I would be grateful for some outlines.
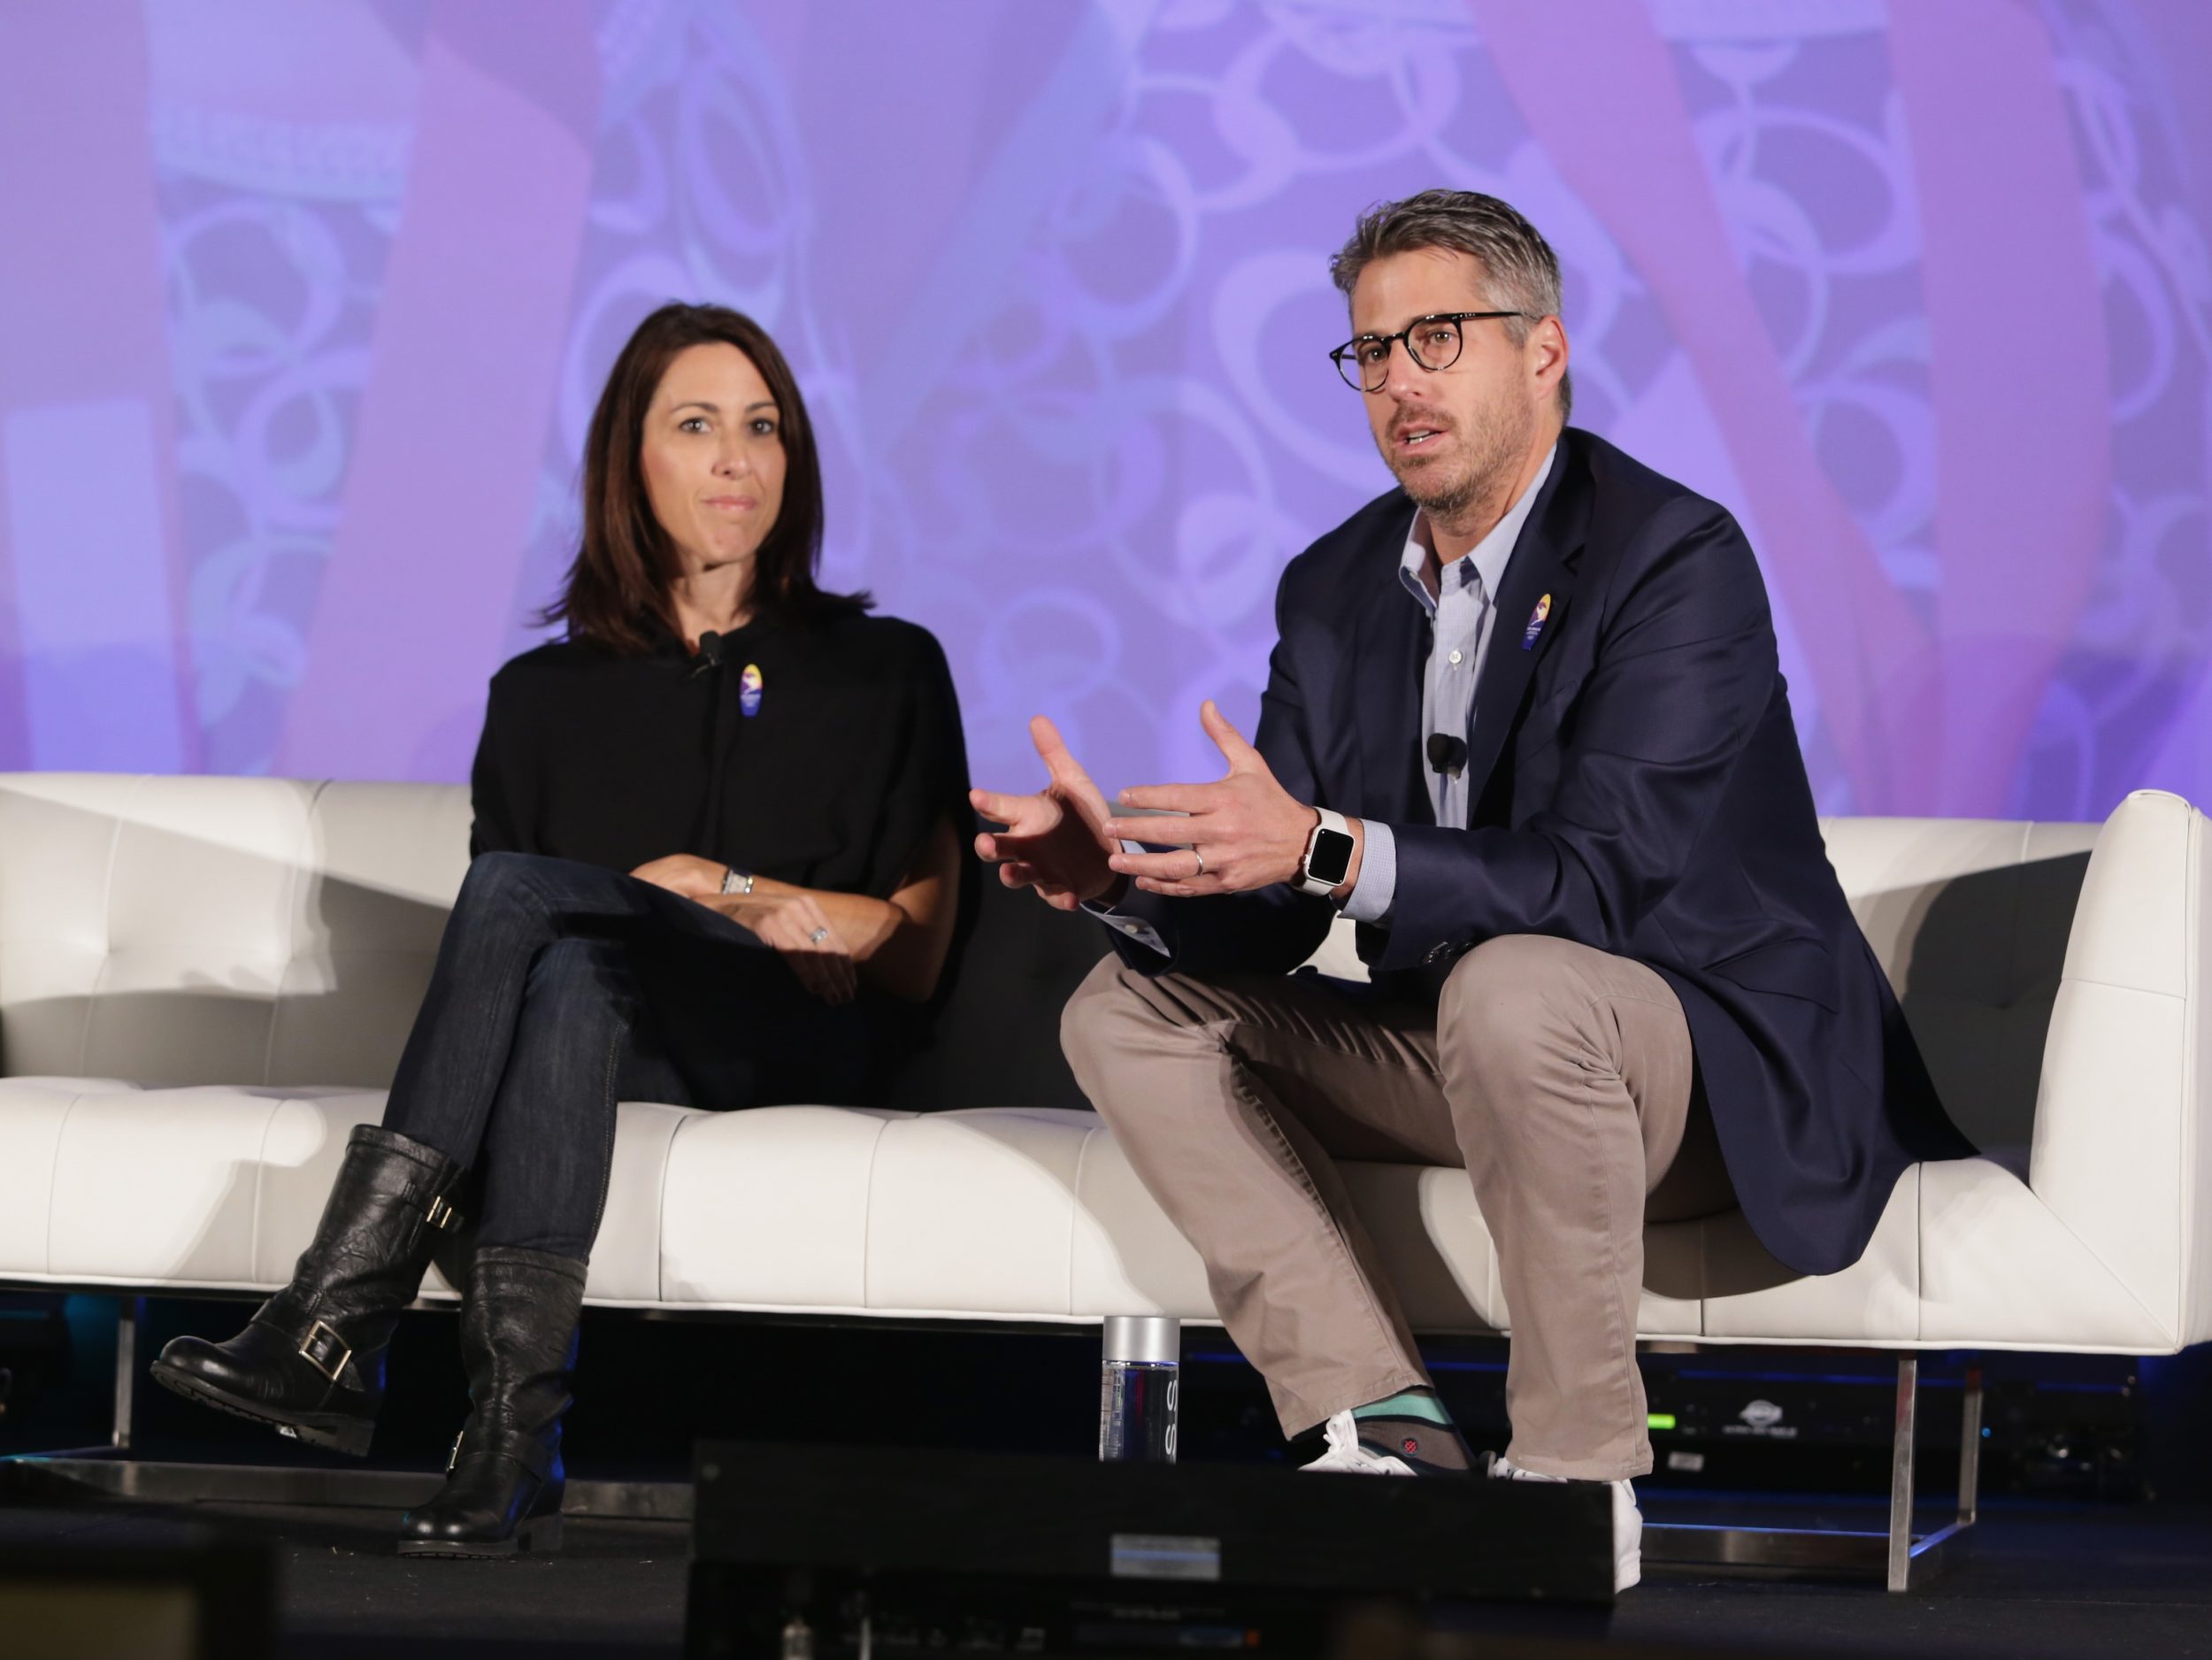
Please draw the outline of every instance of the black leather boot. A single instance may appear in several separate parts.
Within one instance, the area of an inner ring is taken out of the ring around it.
[[[558,1551],[565,1473],[560,1455],[562,1416],[571,1403],[570,1383],[586,1277],[584,1262],[519,1248],[481,1248],[472,1261],[461,1317],[461,1339],[473,1410],[455,1445],[444,1486],[426,1504],[403,1517],[399,1553],[403,1556],[485,1557]]]
[[[188,1336],[170,1341],[150,1369],[155,1380],[190,1400],[274,1426],[287,1437],[359,1456],[369,1449],[384,1390],[384,1357],[400,1312],[415,1298],[438,1238],[457,1221],[449,1197],[462,1173],[453,1162],[425,1144],[373,1125],[355,1129],[313,1241],[298,1260],[292,1281],[265,1303],[242,1333],[223,1344]]]

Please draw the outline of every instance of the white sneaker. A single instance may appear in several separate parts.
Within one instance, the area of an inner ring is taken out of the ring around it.
[[[1616,1594],[1638,1585],[1640,1578],[1640,1541],[1642,1523],[1630,1479],[1622,1479],[1608,1483],[1612,1490],[1613,1534],[1616,1556]],[[1566,1478],[1547,1475],[1520,1468],[1502,1455],[1494,1460],[1490,1473],[1495,1479],[1554,1483],[1565,1482]]]
[[[1412,1477],[1417,1472],[1397,1456],[1374,1453],[1361,1446],[1356,1421],[1349,1410],[1333,1415],[1324,1426],[1328,1449],[1320,1457],[1302,1466],[1302,1472],[1333,1472]]]

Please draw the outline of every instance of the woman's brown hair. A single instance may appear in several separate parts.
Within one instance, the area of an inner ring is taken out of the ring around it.
[[[823,536],[823,491],[815,434],[795,377],[773,340],[749,316],[717,305],[670,304],[643,319],[618,355],[593,416],[585,456],[582,542],[557,598],[540,614],[543,623],[565,623],[570,638],[588,640],[627,655],[650,650],[650,623],[677,631],[668,590],[677,570],[673,548],[650,507],[642,472],[641,448],[646,414],[671,362],[691,346],[720,342],[738,348],[758,370],[776,403],[787,469],[780,511],[756,554],[750,603],[755,614],[803,620],[870,608],[870,596],[826,594],[816,582]]]

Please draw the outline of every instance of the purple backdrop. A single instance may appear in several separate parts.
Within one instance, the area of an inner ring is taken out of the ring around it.
[[[1274,580],[1286,557],[1389,481],[1324,352],[1347,332],[1325,262],[1361,205],[1440,182],[1495,191],[1528,211],[1563,256],[1581,421],[1735,509],[1763,558],[1815,785],[1825,810],[2093,818],[2147,783],[2212,801],[2212,114],[2187,86],[2212,59],[2212,7],[2193,0],[1106,0],[918,6],[890,0],[75,0],[0,12],[0,765],[455,779],[465,775],[488,673],[519,648],[572,549],[577,455],[597,384],[628,328],[666,297],[713,298],[752,311],[785,342],[826,437],[832,584],[866,587],[945,641],[981,775],[1030,780],[1023,718],[1051,711],[1109,785],[1218,771],[1194,718],[1208,694],[1248,723],[1263,676]]]

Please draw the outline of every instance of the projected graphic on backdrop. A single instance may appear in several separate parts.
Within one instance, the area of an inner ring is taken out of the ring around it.
[[[1248,723],[1256,708],[1280,565],[1388,480],[1324,353],[1345,331],[1325,260],[1362,204],[1440,182],[1504,194],[1547,229],[1565,263],[1580,421],[1732,506],[1763,556],[1815,782],[1828,810],[2093,817],[2146,781],[2212,798],[2212,561],[2207,560],[2212,127],[2173,96],[2177,65],[2212,60],[2212,19],[2185,1],[1604,0],[1534,7],[1493,0],[1132,0],[947,7],[626,0],[481,6],[429,0],[89,0],[0,12],[0,765],[449,779],[465,775],[488,672],[521,647],[570,550],[576,455],[604,367],[634,320],[667,296],[721,299],[760,316],[793,356],[826,439],[833,585],[864,586],[943,638],[961,684],[979,772],[1027,779],[1023,717],[1051,711],[1107,782],[1217,771],[1194,711],[1209,694]]]

